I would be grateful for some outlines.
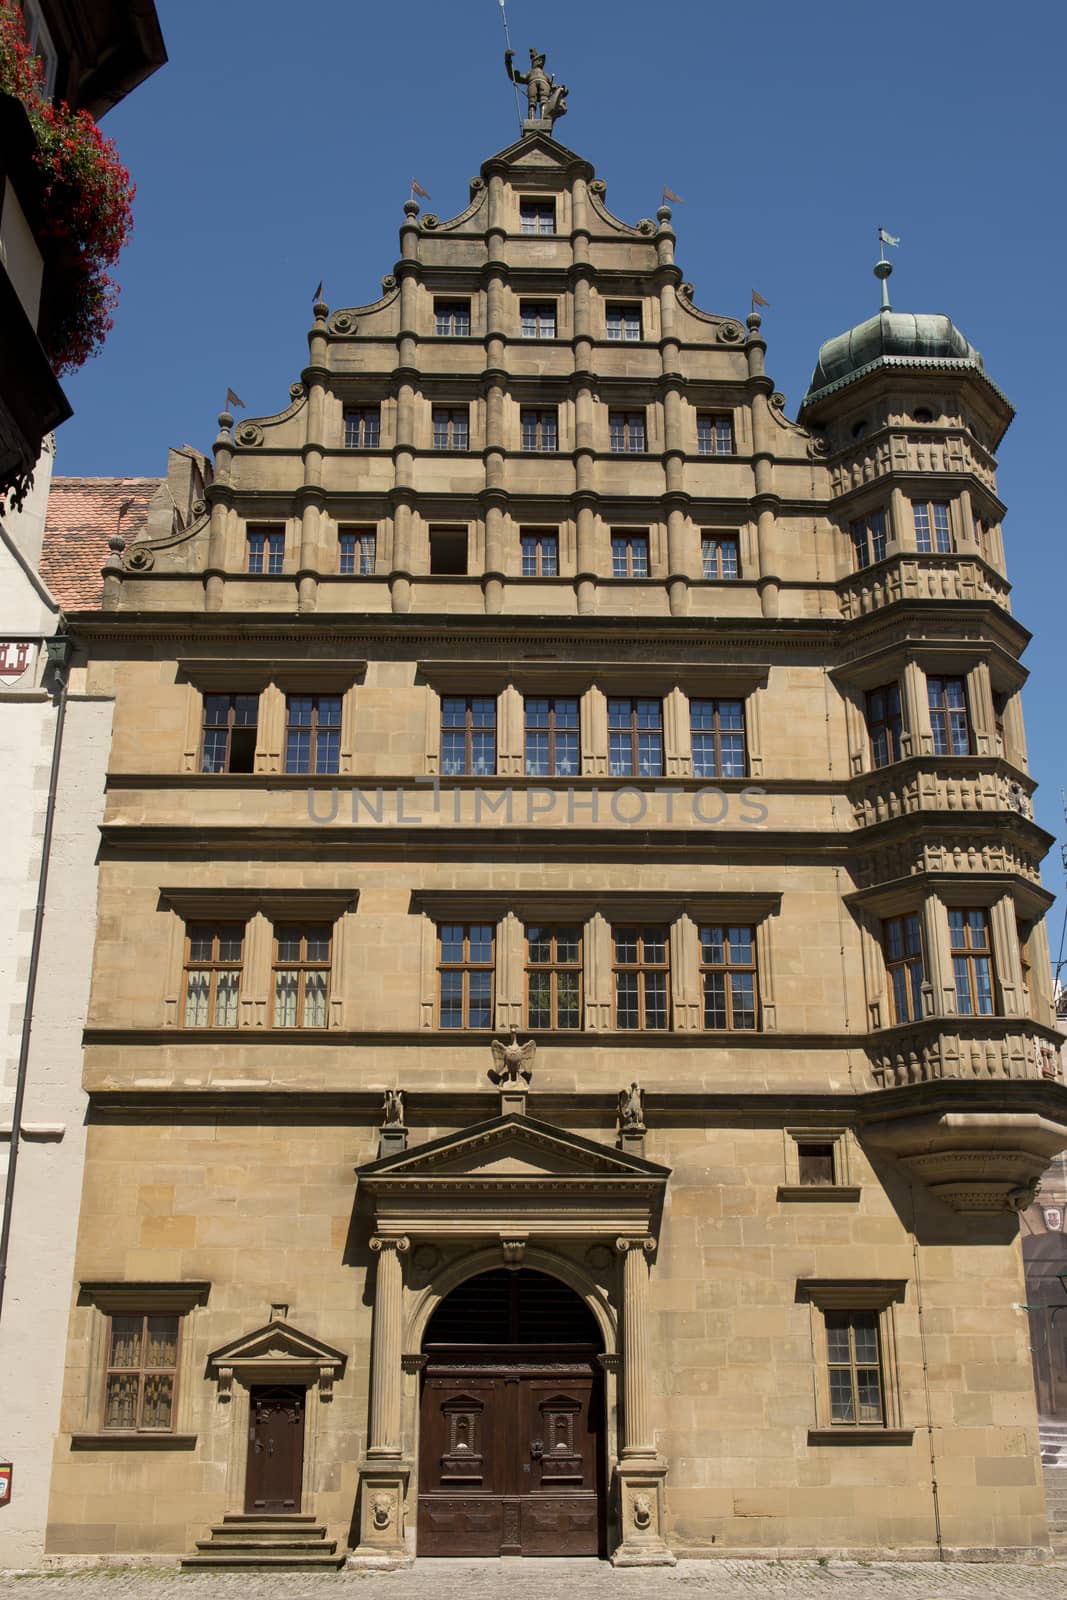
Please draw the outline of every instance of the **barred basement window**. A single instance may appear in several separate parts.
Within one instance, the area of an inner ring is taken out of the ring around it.
[[[376,561],[376,535],[373,530],[357,529],[342,529],[339,533],[338,545],[339,555],[339,572],[343,575],[373,575]]]
[[[489,1028],[493,1026],[494,930],[489,924],[440,924],[439,929],[438,991],[439,995],[439,1024],[442,1029]]]
[[[339,769],[341,699],[340,695],[288,695],[286,701],[287,718],[285,771],[290,773],[305,774],[336,774]]]
[[[330,931],[327,925],[278,924],[275,929],[272,992],[273,996],[273,1026],[281,1028],[324,1028],[327,1024],[327,1005],[330,965]]]
[[[739,700],[693,699],[690,703],[690,713],[693,773],[697,777],[744,777],[746,768],[744,717],[743,702]]]
[[[826,1310],[825,1314],[831,1423],[861,1426],[882,1426],[885,1420],[881,1352],[877,1314],[872,1311]]]
[[[360,407],[344,408],[344,445],[346,449],[374,449],[380,446],[380,406],[364,406]]]
[[[446,696],[442,698],[441,770],[444,775],[491,776],[496,771],[496,700],[492,697],[468,696]]]
[[[704,535],[702,539],[702,575],[705,580],[736,580],[739,576],[739,542],[736,535]]]
[[[663,714],[661,700],[611,698],[608,703],[609,753],[609,773],[613,776],[659,777],[663,775]]]
[[[704,456],[722,456],[731,455],[734,450],[733,428],[731,415],[725,414],[699,413],[697,419],[697,453]]]
[[[108,1362],[106,1371],[102,1428],[107,1431],[168,1432],[173,1428],[178,1360],[180,1318],[174,1314],[116,1315],[110,1318],[108,1334]]]
[[[922,987],[926,977],[924,963],[920,916],[916,912],[883,920],[883,949],[892,1010],[892,1018],[895,1023],[911,1022],[922,1018]]]
[[[901,760],[902,721],[900,687],[898,683],[890,683],[869,691],[866,697],[866,718],[872,766],[877,769]]]
[[[186,926],[183,1025],[189,1028],[229,1028],[238,1026],[238,1005],[243,959],[244,925],[239,923],[193,923]]]
[[[576,1029],[582,1026],[582,940],[580,927],[549,927],[529,924],[526,928],[527,950],[527,1026],[532,1029]]]
[[[714,925],[700,928],[700,965],[703,994],[704,1028],[716,1030],[751,1030],[757,1027],[758,1006],[755,933],[753,927]]]
[[[669,1025],[669,947],[667,931],[661,927],[621,927],[613,930],[615,987],[615,1022],[618,1029],[647,1030],[665,1030]]]
[[[576,697],[526,697],[524,701],[525,741],[525,771],[528,776],[576,776],[579,772],[579,706]]]
[[[284,530],[258,527],[248,529],[246,570],[251,574],[262,574],[277,575],[283,573],[285,536]]]
[[[206,773],[251,773],[254,769],[259,698],[257,694],[205,694],[204,699],[201,770]]]

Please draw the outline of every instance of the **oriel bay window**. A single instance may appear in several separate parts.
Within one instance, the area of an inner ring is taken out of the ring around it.
[[[228,1028],[238,1026],[238,1003],[243,961],[245,927],[244,923],[189,923],[186,929],[182,1021],[186,1028]]]
[[[444,1029],[489,1028],[493,1025],[493,998],[495,941],[493,927],[488,924],[464,924],[444,923],[438,927],[438,1010],[439,1026]]]
[[[341,700],[339,695],[294,695],[286,697],[287,722],[285,770],[290,773],[307,774],[335,774],[339,771]]]
[[[524,701],[525,741],[525,773],[532,776],[576,776],[580,770],[579,741],[579,705],[576,697],[533,697],[527,696]]]
[[[108,1332],[108,1355],[105,1379],[102,1426],[104,1431],[145,1432],[169,1432],[173,1429],[178,1361],[180,1318],[175,1314],[111,1315]]]
[[[324,924],[284,924],[275,925],[272,993],[273,997],[273,1026],[285,1028],[324,1028],[327,1024],[327,1005],[330,969],[330,928]]]
[[[613,966],[615,981],[615,1024],[618,1029],[635,1030],[664,1030],[670,1026],[669,994],[669,946],[667,930],[663,927],[633,926],[613,929]]]
[[[496,772],[496,699],[492,697],[447,695],[442,698],[441,770],[444,775],[490,776]]]
[[[755,930],[749,926],[709,925],[699,928],[701,981],[703,996],[703,1024],[706,1029],[729,1030],[756,1029],[758,1013]]]
[[[610,698],[608,702],[609,772],[612,776],[659,777],[663,772],[663,703],[657,699],[628,699]]]
[[[526,926],[527,962],[527,1026],[532,1029],[576,1029],[582,1027],[582,936],[580,927],[555,927],[530,924]]]
[[[850,533],[853,549],[855,569],[859,570],[885,559],[887,551],[887,528],[885,511],[875,510],[850,523]]]
[[[899,683],[890,683],[869,691],[866,697],[866,718],[872,767],[880,768],[900,760],[902,755],[901,743],[902,729],[901,697]]]
[[[204,695],[201,770],[206,773],[251,773],[254,767],[259,694],[209,694]]]
[[[989,919],[987,911],[980,908],[950,909],[948,913],[951,955],[958,1016],[985,1016],[994,1014],[993,962]]]
[[[929,711],[933,743],[934,755],[969,755],[972,747],[965,683],[961,677],[927,677]]]
[[[951,554],[952,546],[948,503],[937,501],[929,502],[912,501],[912,507],[916,549],[920,553]]]
[[[739,700],[691,699],[690,707],[693,772],[695,777],[744,777],[746,768],[743,702]]]
[[[920,916],[917,912],[883,919],[883,949],[890,996],[893,1023],[903,1023],[918,1020],[922,1015],[922,990],[925,974]]]

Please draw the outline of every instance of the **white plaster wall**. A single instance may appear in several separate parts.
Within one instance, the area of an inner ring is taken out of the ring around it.
[[[15,1462],[13,1502],[0,1513],[0,1565],[8,1568],[38,1565],[42,1555],[52,1457],[58,1422],[85,1145],[85,1100],[81,1088],[81,1033],[86,1017],[96,918],[97,877],[96,862],[111,730],[112,701],[73,697],[68,702],[24,1112],[26,1124],[62,1124],[62,1138],[31,1136],[19,1153],[6,1298],[0,1323],[0,1450]],[[12,815],[5,815],[4,851],[0,854],[0,924],[7,924],[16,902],[25,918],[25,888],[17,874],[28,870],[27,841],[37,847],[48,783],[45,764],[43,791],[12,783],[20,798],[18,841],[12,835]],[[41,745],[45,724],[55,718],[52,708],[0,705],[0,759],[9,774],[23,769],[7,765],[36,738]],[[23,967],[10,980],[7,951],[30,940],[23,930],[0,953],[9,1006],[25,984]],[[15,711],[33,712],[39,725],[34,734],[30,718],[17,718],[22,746],[5,729]],[[5,1039],[5,1054],[17,1061],[18,1039]]]

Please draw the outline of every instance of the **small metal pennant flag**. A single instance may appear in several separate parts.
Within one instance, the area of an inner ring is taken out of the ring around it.
[[[411,184],[411,190],[412,198],[418,196],[427,199],[433,198],[413,177]]]
[[[665,186],[662,191],[662,198],[664,202],[685,203],[682,197],[669,188]]]
[[[314,302],[321,300],[323,292],[323,280],[320,280],[319,284],[314,292],[313,297]]]
[[[893,235],[883,228],[879,226],[878,233],[880,243],[896,247],[900,245],[901,241],[900,237]]]
[[[771,308],[771,303],[756,291],[752,288],[751,292],[752,306],[753,311],[759,306]]]
[[[228,407],[232,405],[241,409],[246,409],[245,403],[240,398],[232,388],[228,388],[226,394],[226,403]]]

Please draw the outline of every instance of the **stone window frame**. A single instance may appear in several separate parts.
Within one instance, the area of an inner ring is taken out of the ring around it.
[[[259,700],[252,775],[269,774],[303,784],[313,781],[314,775],[285,773],[286,701],[288,694],[308,693],[339,694],[342,702],[339,773],[353,772],[356,691],[365,678],[367,660],[352,660],[340,666],[336,659],[258,662],[212,658],[181,658],[177,664],[177,682],[186,692],[185,742],[179,770],[187,774],[200,774],[204,696],[219,693],[258,694]],[[214,784],[230,778],[247,779],[249,774],[216,773],[204,776]]]
[[[256,890],[178,887],[160,888],[160,902],[170,916],[169,948],[163,980],[160,1026],[196,1038],[253,1029],[276,1038],[292,1038],[305,1032],[309,1037],[348,1027],[345,983],[348,961],[349,923],[357,908],[360,891],[320,889]],[[245,931],[235,1031],[183,1027],[186,926],[191,922],[243,923]],[[316,923],[329,925],[331,946],[326,1029],[273,1026],[274,928],[279,923]]]
[[[808,1305],[813,1378],[814,1422],[807,1432],[808,1445],[869,1444],[911,1444],[915,1432],[903,1419],[895,1307],[906,1300],[907,1280],[873,1279],[797,1279],[797,1300]],[[827,1311],[873,1312],[877,1318],[884,1413],[884,1422],[877,1424],[833,1423],[830,1404],[829,1359],[825,1315]]]
[[[432,777],[441,775],[441,698],[447,694],[470,694],[475,683],[481,695],[497,695],[497,776],[542,786],[546,780],[525,776],[524,697],[565,695],[579,698],[580,780],[603,778],[606,784],[630,785],[663,780],[612,777],[609,772],[608,699],[634,697],[638,678],[644,691],[642,698],[662,698],[664,777],[686,779],[698,784],[708,781],[693,776],[690,709],[691,699],[741,699],[745,726],[746,777],[715,779],[715,784],[752,784],[763,776],[762,708],[769,677],[768,667],[739,667],[736,663],[706,664],[691,668],[643,663],[640,669],[614,662],[589,664],[464,661],[444,662],[438,659],[417,661],[416,683],[426,689],[424,772]],[[449,777],[449,783],[477,785],[483,778]]]
[[[1017,931],[1019,922],[1038,921],[1041,908],[1018,882],[1006,882],[1001,874],[928,872],[906,884],[863,890],[845,897],[860,925],[869,1028],[873,1030],[912,1028],[936,1018],[958,1018],[966,1022],[982,1022],[981,1015],[961,1016],[957,1009],[955,983],[950,947],[948,909],[984,909],[987,914],[991,938],[994,1008],[987,1020],[1029,1015]],[[884,953],[882,924],[888,917],[919,912],[926,973],[923,989],[923,1016],[912,1022],[893,1022]]]
[[[782,909],[780,893],[684,896],[673,893],[590,893],[585,891],[421,890],[412,892],[409,910],[420,922],[419,1027],[425,1030],[437,1030],[437,928],[440,923],[488,922],[494,926],[494,1026],[500,1033],[526,1028],[526,928],[527,923],[579,925],[582,938],[583,1023],[580,1029],[560,1029],[551,1035],[563,1043],[581,1033],[610,1033],[633,1040],[634,1030],[618,1030],[615,1025],[613,926],[641,924],[666,927],[669,940],[669,1027],[655,1030],[656,1036],[704,1033],[698,927],[711,922],[743,923],[756,929],[757,969],[761,1003],[761,1027],[722,1035],[732,1042],[759,1041],[777,1028],[773,926]],[[463,1030],[446,1030],[451,1037]]]
[[[783,1129],[783,1163],[784,1181],[777,1186],[778,1201],[827,1202],[851,1202],[859,1200],[862,1188],[855,1179],[851,1129],[846,1126],[790,1126]],[[801,1184],[800,1147],[806,1143],[830,1144],[833,1148],[833,1181],[828,1184]]]
[[[82,1427],[71,1432],[71,1449],[190,1449],[196,1446],[197,1380],[199,1374],[194,1319],[197,1309],[206,1306],[212,1283],[204,1280],[140,1282],[109,1281],[81,1281],[77,1299],[78,1315],[86,1315],[87,1366]],[[155,1314],[179,1316],[178,1354],[175,1375],[175,1395],[171,1429],[134,1430],[106,1429],[103,1424],[112,1316],[117,1315],[151,1315]]]

